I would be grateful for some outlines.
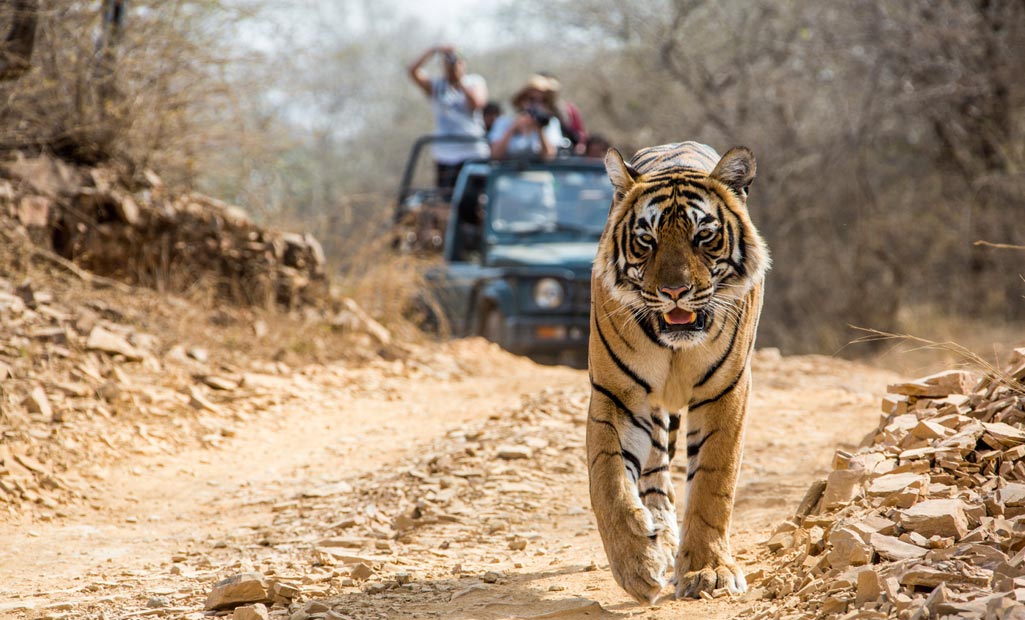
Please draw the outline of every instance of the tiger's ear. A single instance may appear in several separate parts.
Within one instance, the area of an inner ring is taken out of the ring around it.
[[[721,182],[741,196],[746,197],[748,193],[748,188],[756,175],[756,162],[753,154],[747,147],[734,147],[729,150],[720,160],[709,176]]]
[[[625,195],[635,183],[638,175],[637,171],[624,161],[620,153],[614,148],[610,148],[607,152],[604,161],[608,175],[618,195]]]

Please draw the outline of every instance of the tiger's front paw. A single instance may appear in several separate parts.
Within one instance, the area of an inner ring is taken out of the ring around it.
[[[611,570],[616,581],[623,588],[634,598],[643,604],[653,604],[665,585],[665,574],[672,562],[672,557],[666,553],[666,549],[659,539],[662,532],[652,520],[648,511],[637,507],[625,521],[630,527],[622,531],[613,533],[609,538],[607,547]]]
[[[728,555],[717,555],[710,560],[692,568],[685,558],[677,563],[676,578],[676,598],[699,598],[702,591],[710,593],[715,589],[726,588],[730,594],[739,594],[747,591],[747,584],[743,573],[738,564]]]

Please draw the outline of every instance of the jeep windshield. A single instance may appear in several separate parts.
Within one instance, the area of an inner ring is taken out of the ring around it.
[[[510,242],[521,236],[541,236],[544,240],[559,241],[578,239],[597,239],[604,228],[612,198],[612,187],[604,170],[596,168],[591,170],[568,169],[562,170],[525,170],[504,172],[495,179],[489,202],[489,231],[499,243]]]

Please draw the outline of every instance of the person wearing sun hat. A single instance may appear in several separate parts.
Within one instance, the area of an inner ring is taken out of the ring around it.
[[[549,79],[552,86],[552,107],[559,119],[564,137],[568,139],[573,150],[578,154],[582,154],[588,141],[588,136],[582,116],[577,106],[560,95],[560,84],[556,76],[549,72],[541,71],[537,73]]]
[[[562,129],[554,109],[554,85],[552,80],[541,75],[534,75],[511,97],[514,113],[501,116],[494,123],[488,136],[493,158],[500,159],[504,158],[535,157],[545,160],[554,158],[563,142]]]

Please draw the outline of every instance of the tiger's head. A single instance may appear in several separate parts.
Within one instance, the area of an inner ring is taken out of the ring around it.
[[[750,221],[746,204],[748,189],[757,172],[754,156],[746,147],[736,147],[727,152],[710,172],[679,166],[638,171],[625,162],[616,149],[610,149],[604,161],[616,193],[595,262],[596,276],[612,297],[630,309],[635,320],[664,346],[678,349],[697,345],[705,339],[713,323],[734,320],[739,302],[762,280],[770,262],[767,247]]]

